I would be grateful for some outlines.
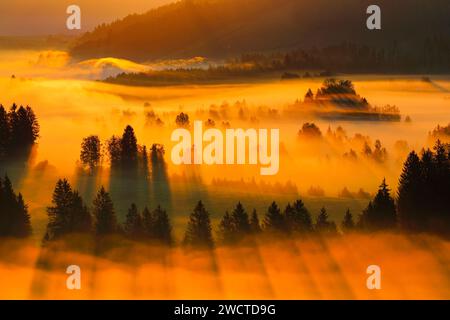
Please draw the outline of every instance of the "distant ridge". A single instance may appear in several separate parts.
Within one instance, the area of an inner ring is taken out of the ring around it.
[[[195,56],[205,56],[211,58],[227,58],[247,52],[266,52],[287,50],[300,47],[305,48],[320,47],[348,41],[382,47],[398,46],[406,50],[422,50],[426,40],[435,37],[446,37],[446,41],[450,46],[450,4],[448,0],[378,0],[377,4],[382,8],[382,31],[370,31],[366,29],[366,9],[373,1],[363,0],[184,0],[179,2],[163,6],[143,14],[135,14],[110,24],[102,25],[78,38],[71,47],[71,54],[77,59],[112,57],[143,61],[158,59],[187,58]]]

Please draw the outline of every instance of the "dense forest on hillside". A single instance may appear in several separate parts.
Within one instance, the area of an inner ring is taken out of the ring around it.
[[[279,77],[283,80],[329,76],[340,73],[382,73],[393,74],[397,73],[408,74],[425,73],[442,74],[450,71],[450,43],[446,37],[440,36],[426,39],[423,44],[423,48],[413,53],[402,51],[395,42],[387,48],[378,48],[373,46],[359,45],[348,42],[322,48],[300,49],[284,52],[266,53],[247,53],[235,58],[228,59],[224,64],[216,65],[212,64],[207,68],[181,68],[135,73],[121,73],[116,76],[105,79],[106,82],[119,84],[145,86],[184,84],[218,83],[229,82],[242,82],[250,80]]]
[[[382,9],[382,31],[369,31],[366,27],[368,1],[344,1],[338,2],[330,0],[305,1],[289,0],[185,0],[141,14],[134,14],[113,23],[100,25],[94,30],[83,35],[72,44],[71,54],[77,59],[111,56],[143,62],[156,59],[187,58],[195,56],[204,56],[212,59],[237,57],[244,53],[258,52],[265,53],[297,51],[285,56],[276,55],[263,59],[265,65],[281,62],[286,67],[337,69],[343,72],[348,71],[365,72],[373,70],[384,72],[448,72],[449,47],[448,38],[449,31],[448,18],[450,9],[446,0],[427,2],[417,0],[381,1],[377,3]],[[259,57],[251,56],[252,62],[262,63]],[[348,40],[358,45],[338,45]]]

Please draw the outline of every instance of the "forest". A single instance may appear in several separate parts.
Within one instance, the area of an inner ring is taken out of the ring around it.
[[[403,166],[403,170],[399,178],[397,194],[393,194],[384,178],[376,194],[362,212],[346,212],[342,222],[330,221],[325,206],[318,212],[310,212],[301,199],[295,199],[283,209],[274,201],[270,204],[265,212],[258,212],[252,208],[248,208],[238,200],[232,212],[224,212],[218,227],[211,224],[210,214],[200,198],[191,212],[185,212],[189,217],[183,239],[177,239],[172,232],[171,218],[161,206],[138,208],[136,204],[129,202],[124,221],[119,221],[114,202],[109,192],[103,186],[98,190],[92,202],[87,204],[66,178],[58,179],[47,208],[48,222],[42,244],[46,245],[74,234],[84,234],[96,239],[113,235],[139,242],[157,243],[170,246],[179,245],[197,248],[212,248],[216,245],[228,245],[242,243],[259,236],[281,239],[288,237],[337,236],[355,232],[371,232],[394,231],[411,233],[424,232],[448,237],[450,230],[449,192],[450,188],[450,145],[437,140],[433,149],[424,149],[418,154],[414,151],[410,152]],[[118,170],[123,174],[137,174],[147,180],[151,168],[154,171],[164,167],[164,149],[162,145],[154,144],[148,152],[146,147],[138,145],[133,127],[127,126],[121,136],[113,136],[103,145],[97,135],[87,137],[81,142],[80,162],[89,174],[94,174],[102,162],[105,152],[112,170]],[[32,229],[26,201],[21,194],[14,191],[11,181],[6,174],[0,181],[0,236],[24,238],[31,235]],[[20,147],[33,145],[39,134],[39,125],[32,109],[13,106],[7,113],[2,106],[2,133],[8,143],[4,145],[4,159],[12,159]],[[186,115],[177,117],[179,125],[182,118],[186,121]],[[23,136],[16,133],[17,128],[21,128]]]

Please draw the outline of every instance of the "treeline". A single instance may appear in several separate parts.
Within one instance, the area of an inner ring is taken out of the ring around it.
[[[406,50],[394,41],[388,46],[381,46],[377,47],[346,42],[321,48],[313,47],[309,49],[300,49],[287,52],[281,52],[268,54],[258,53],[243,54],[240,58],[232,61],[236,64],[249,64],[260,70],[322,70],[322,73],[315,74],[306,71],[303,77],[308,78],[312,76],[321,76],[325,74],[340,73],[434,73],[442,74],[449,71],[450,46],[443,35],[428,36],[422,43],[422,47],[417,50]]]
[[[21,194],[16,194],[13,189],[12,184],[7,175],[2,180],[0,177],[0,237],[11,237],[24,238],[31,235],[32,231],[28,209]]]
[[[2,104],[0,107],[0,160],[10,160],[15,156],[23,154],[24,151],[28,151],[30,147],[34,144],[39,135],[39,126],[37,118],[32,108],[28,106],[24,107],[13,104],[9,111],[6,111]]]
[[[420,157],[413,151],[407,158],[400,179],[396,200],[384,179],[376,195],[363,212],[356,217],[347,209],[340,229],[341,233],[360,232],[373,232],[403,230],[409,232],[428,232],[448,236],[450,228],[450,146],[437,141],[433,150],[422,150]],[[171,245],[175,243],[172,233],[172,224],[166,211],[159,206],[151,211],[146,207],[141,211],[132,203],[122,224],[118,221],[111,196],[102,186],[89,208],[77,191],[73,190],[67,180],[58,180],[52,198],[52,205],[46,209],[49,217],[44,243],[60,239],[69,234],[85,233],[101,237],[107,235],[120,235],[135,241],[154,242]],[[249,214],[242,203],[238,202],[232,212],[225,212],[218,225],[216,237],[214,237],[210,214],[201,200],[190,214],[182,244],[187,246],[213,248],[216,242],[223,244],[235,244],[257,235],[273,235],[277,238],[298,237],[317,235],[331,236],[340,234],[335,222],[330,220],[326,208],[322,208],[315,219],[300,199],[282,209],[275,201],[268,208],[261,220],[255,209]],[[25,237],[31,234],[30,217],[22,196],[14,193],[10,180],[6,177],[0,184],[0,218],[1,236]]]
[[[259,77],[277,72],[281,73],[281,80],[290,79],[320,77],[328,77],[340,73],[360,73],[413,74],[422,73],[443,74],[450,71],[450,48],[444,36],[435,36],[424,39],[422,50],[405,50],[394,42],[388,47],[377,47],[346,42],[336,45],[321,48],[299,49],[287,52],[267,53],[246,53],[235,59],[231,59],[223,65],[211,65],[207,68],[181,68],[147,72],[133,73],[122,73],[116,76],[105,79],[106,82],[130,85],[165,85],[181,83],[197,83],[235,81],[242,81],[254,77]],[[297,74],[298,70],[302,70],[303,74]]]
[[[397,204],[401,227],[407,230],[419,232],[428,231],[442,233],[448,233],[450,230],[450,144],[443,144],[438,140],[433,149],[422,150],[420,157],[414,152],[410,153],[406,161],[400,178]]]
[[[118,222],[113,202],[108,192],[102,187],[98,192],[90,208],[86,206],[77,191],[73,191],[67,180],[59,180],[53,193],[52,206],[47,208],[49,219],[44,242],[63,239],[66,235],[84,233],[99,237],[110,235],[119,235],[135,241],[156,243],[170,246],[175,243],[172,233],[172,224],[166,211],[159,206],[151,211],[146,207],[140,212],[135,204],[131,204],[123,223]],[[261,220],[255,209],[249,214],[242,203],[238,202],[231,213],[225,212],[218,225],[215,238],[210,214],[203,202],[199,201],[189,216],[185,233],[182,244],[189,247],[196,247],[213,248],[216,243],[227,245],[238,244],[259,235],[275,236],[276,238],[305,237],[317,235],[326,236],[335,236],[340,233],[336,223],[330,219],[326,208],[322,208],[315,219],[300,199],[282,209],[275,201],[268,207]],[[346,233],[360,231],[371,231],[394,230],[397,226],[396,205],[384,180],[376,196],[355,222],[352,212],[348,209],[341,224],[341,232]]]
[[[97,236],[118,235],[122,235],[133,240],[143,240],[156,241],[169,245],[172,243],[171,227],[167,213],[159,206],[152,211],[145,207],[141,214],[133,203],[128,211],[124,224],[120,224],[117,218],[113,202],[109,193],[102,186],[96,195],[90,208],[85,203],[78,192],[74,190],[66,179],[61,179],[57,182],[52,199],[52,206],[48,207],[47,211],[49,219],[46,232],[44,238],[44,242],[52,241],[61,239],[70,234],[91,234]]]
[[[164,146],[160,144],[153,144],[149,151],[145,145],[139,145],[133,128],[129,124],[124,130],[122,136],[118,136],[114,135],[109,139],[103,143],[97,135],[92,135],[84,138],[81,144],[80,159],[81,165],[93,172],[100,166],[106,157],[110,164],[112,169],[136,169],[141,168],[145,172],[148,170],[149,160],[154,164],[162,160],[165,153]]]

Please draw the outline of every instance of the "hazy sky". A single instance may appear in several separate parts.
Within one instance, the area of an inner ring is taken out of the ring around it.
[[[67,17],[66,10],[69,5],[74,4],[80,6],[82,18],[82,32],[88,31],[97,25],[104,22],[109,22],[133,13],[142,13],[152,8],[175,1],[176,0],[70,0],[0,0],[0,35],[32,35],[65,34],[70,33],[66,28],[66,21]]]

